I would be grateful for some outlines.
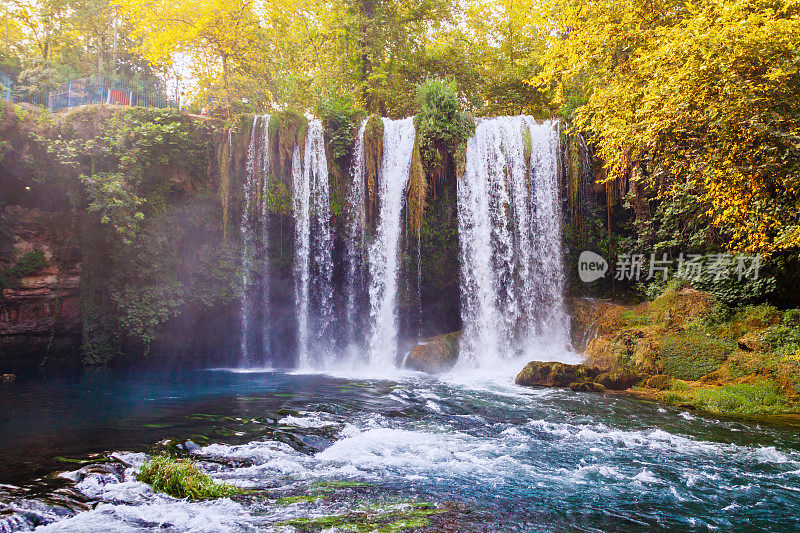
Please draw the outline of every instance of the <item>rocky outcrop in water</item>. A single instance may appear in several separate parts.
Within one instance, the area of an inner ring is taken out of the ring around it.
[[[575,365],[557,362],[530,361],[516,377],[515,383],[519,385],[530,386],[565,387],[569,387],[573,384],[578,384],[592,381],[601,372],[599,368],[583,364]]]
[[[457,362],[459,351],[459,340],[461,336],[461,332],[455,332],[426,339],[412,349],[405,362],[405,366],[412,369],[429,373],[440,373],[451,369]]]

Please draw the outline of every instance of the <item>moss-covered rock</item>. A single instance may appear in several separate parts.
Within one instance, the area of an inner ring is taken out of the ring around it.
[[[377,180],[382,161],[384,125],[380,117],[371,114],[365,126],[364,137],[364,153],[365,175],[367,194],[367,218],[368,226],[374,230],[377,221],[378,205],[378,195]]]
[[[451,369],[458,360],[460,332],[447,333],[448,334],[430,338],[415,346],[411,351],[405,362],[406,367],[416,370],[429,373],[439,373]]]
[[[667,290],[649,305],[650,317],[653,323],[663,322],[669,327],[683,327],[688,321],[703,319],[711,313],[716,300],[708,293],[696,290],[690,287],[685,287],[678,290],[674,289]]]
[[[601,372],[598,368],[583,364],[574,365],[557,362],[530,361],[516,377],[515,383],[519,385],[530,386],[568,387],[572,384],[592,381]]]
[[[672,380],[670,376],[666,374],[659,374],[651,377],[646,381],[646,387],[659,390],[665,390],[669,388]]]
[[[596,382],[602,385],[607,389],[612,390],[625,390],[633,386],[642,381],[643,376],[625,368],[615,368],[611,370],[600,374],[595,379]]]
[[[569,388],[573,391],[578,392],[605,392],[605,387],[601,384],[596,382],[590,381],[586,381],[588,382],[574,383],[570,384]]]

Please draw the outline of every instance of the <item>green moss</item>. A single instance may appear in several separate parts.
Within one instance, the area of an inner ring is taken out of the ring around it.
[[[265,200],[268,210],[272,214],[290,214],[292,207],[291,200],[291,194],[288,186],[274,175],[270,175]]]
[[[278,499],[276,503],[280,505],[291,505],[297,503],[307,503],[314,502],[325,497],[325,494],[310,494],[306,495],[300,495],[284,497]]]
[[[665,372],[678,379],[696,380],[720,367],[727,357],[734,349],[734,345],[718,338],[691,332],[686,332],[667,335],[662,339],[661,356]]]
[[[428,185],[422,164],[418,139],[415,139],[410,168],[408,184],[406,190],[407,199],[406,204],[408,224],[413,233],[420,235],[426,203]]]
[[[620,317],[626,326],[644,326],[651,325],[652,323],[651,317],[647,314],[637,312],[635,309],[626,309],[621,313]]]
[[[144,464],[137,475],[139,481],[150,484],[154,490],[165,493],[177,498],[186,498],[195,500],[227,497],[244,492],[243,490],[224,483],[217,483],[206,473],[200,470],[194,462],[188,459],[178,459],[163,455],[154,458]]]
[[[293,110],[283,110],[271,116],[268,131],[270,142],[270,159],[273,171],[280,180],[288,184],[291,177],[291,163],[295,145],[299,148],[301,157],[303,155],[305,134],[308,124],[308,120],[303,114]]]
[[[383,147],[384,124],[380,117],[372,114],[368,119],[365,126],[364,139],[364,149],[365,177],[367,193],[367,222],[370,227],[374,228],[377,217],[377,181],[382,159]]]
[[[291,526],[301,531],[316,531],[334,528],[345,531],[395,533],[411,529],[423,528],[429,525],[429,517],[434,514],[443,513],[446,509],[440,509],[426,502],[419,502],[391,501],[389,502],[366,504],[348,513],[344,514],[297,518],[276,523],[275,526]]]

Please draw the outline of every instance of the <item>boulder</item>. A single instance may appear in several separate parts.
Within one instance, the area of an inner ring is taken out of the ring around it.
[[[605,392],[605,387],[598,383],[590,381],[586,382],[576,383],[572,383],[569,387],[572,391],[579,392]]]
[[[660,390],[665,390],[669,388],[671,384],[671,377],[666,374],[658,374],[651,377],[647,380],[646,385],[649,388]]]
[[[595,379],[596,382],[602,384],[606,389],[613,390],[625,390],[638,383],[643,380],[643,376],[625,368],[616,368],[599,374]]]
[[[592,379],[601,372],[598,368],[582,364],[574,365],[556,362],[550,362],[530,361],[516,377],[515,383],[519,385],[530,386],[567,387],[574,383],[581,383],[594,380]]]
[[[462,332],[458,331],[426,339],[412,349],[403,365],[414,370],[430,373],[440,373],[451,369],[455,364],[458,358],[459,346],[459,340]]]

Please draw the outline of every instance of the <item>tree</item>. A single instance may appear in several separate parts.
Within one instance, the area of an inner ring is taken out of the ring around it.
[[[561,0],[541,11],[542,21],[553,29],[544,62],[548,69],[533,81],[551,83],[562,100],[564,87],[577,82],[589,97],[587,103],[575,112],[575,125],[591,133],[608,170],[609,181],[627,175],[635,164],[646,170],[641,177],[664,197],[669,196],[675,184],[693,183],[713,225],[729,237],[726,248],[768,253],[800,247],[800,94],[800,13],[797,4],[786,0],[707,0],[687,3],[670,0],[631,0],[623,10],[616,2],[605,0],[589,3],[578,0]]]

